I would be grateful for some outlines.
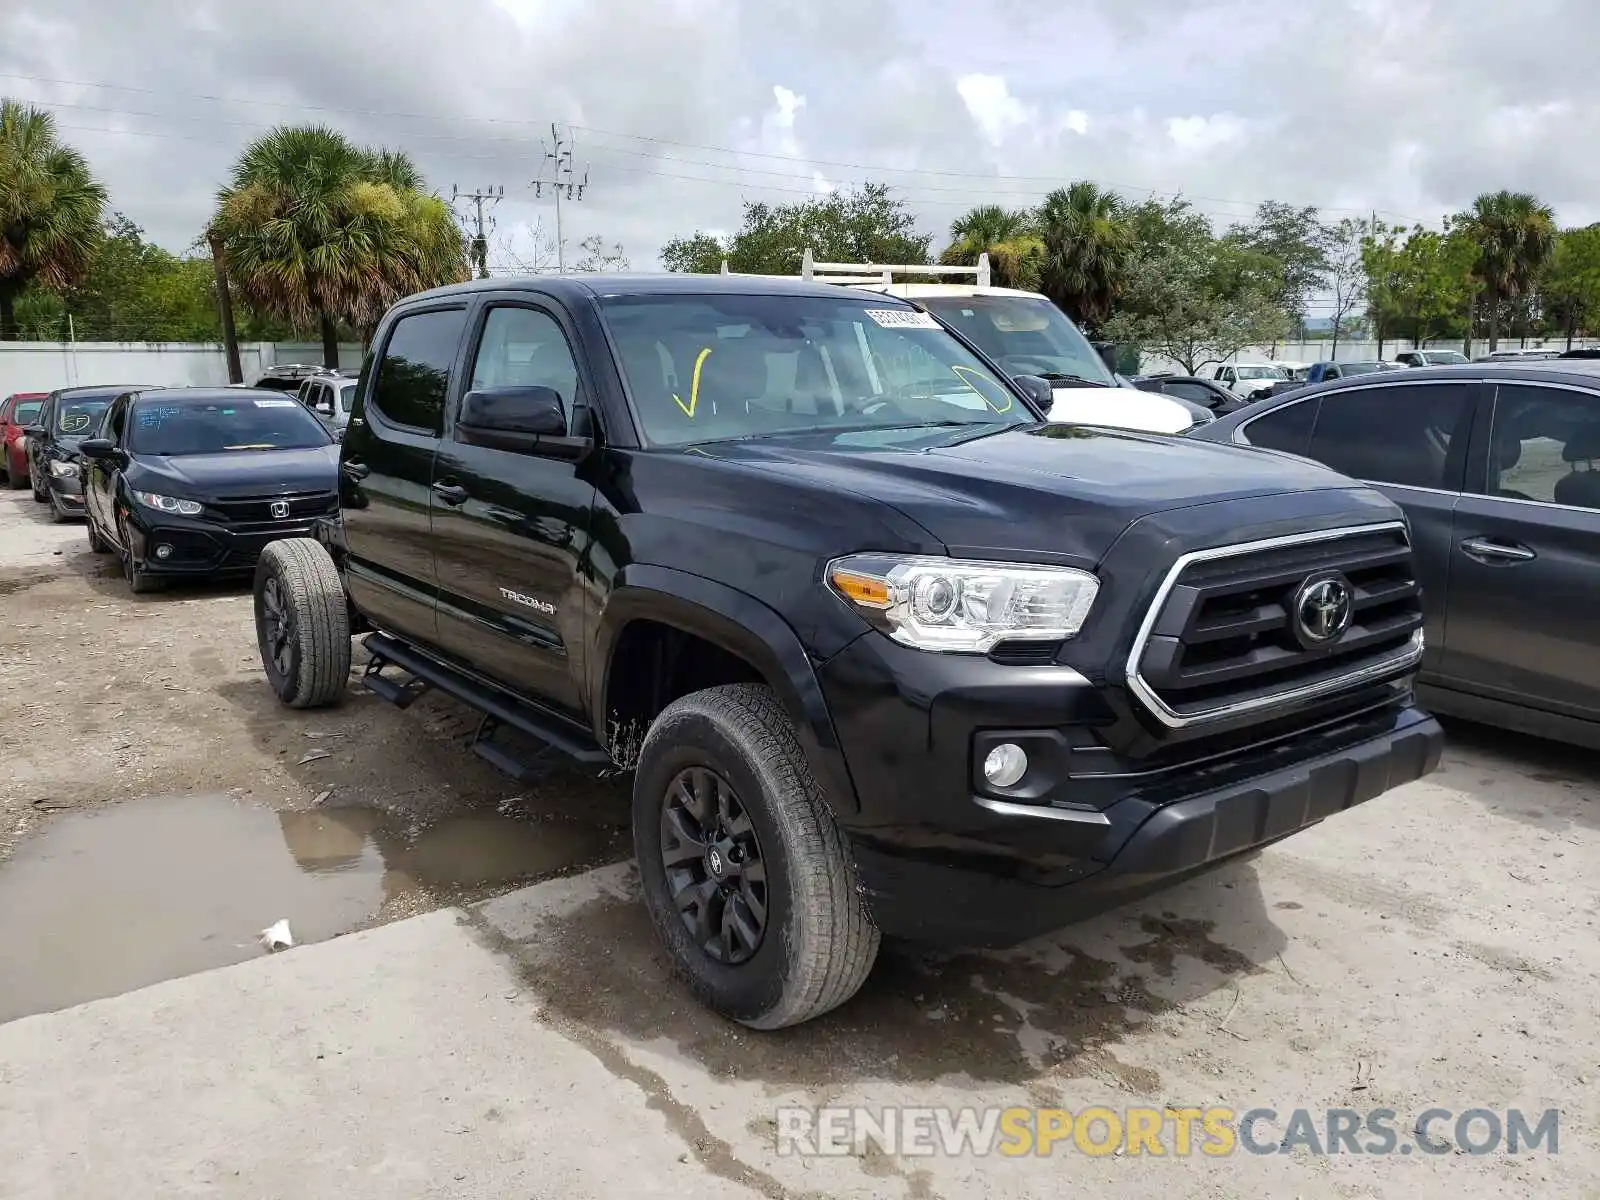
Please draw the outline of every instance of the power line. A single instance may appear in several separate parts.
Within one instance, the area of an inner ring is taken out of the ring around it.
[[[486,201],[492,207],[504,198],[504,185],[473,192],[461,193],[453,183],[450,200],[452,208],[458,199],[471,203],[475,210],[475,235],[472,242],[471,251],[472,260],[478,264],[479,278],[488,278],[486,223],[484,205]],[[491,230],[494,225],[493,217],[489,216],[487,226]]]
[[[263,106],[288,110],[404,120],[527,126],[537,123],[528,119],[414,113],[243,98],[203,93],[188,93],[119,84],[0,72],[0,78],[63,86],[91,88],[228,104]],[[818,166],[865,172],[876,175],[909,174],[982,181],[1060,184],[1061,176],[1007,175],[928,168],[892,167],[691,143],[654,136],[573,124],[568,129],[656,145],[790,163],[797,166]],[[1115,190],[1253,210],[1261,201],[1192,195],[1179,191],[1096,180],[1099,185]],[[514,138],[493,139],[413,132],[407,136],[454,140],[527,140]],[[1322,211],[1367,214],[1371,208],[1324,205]],[[171,119],[208,119],[178,114],[131,114]],[[75,107],[93,111],[123,112],[60,101],[59,107]],[[639,155],[643,152],[601,146],[595,148]],[[730,164],[699,164],[753,171]],[[920,185],[893,184],[904,191]],[[1402,215],[1388,210],[1377,210],[1394,218]],[[225,122],[250,127],[252,122]]]

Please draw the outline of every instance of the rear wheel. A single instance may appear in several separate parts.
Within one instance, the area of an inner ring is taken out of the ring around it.
[[[336,702],[343,694],[349,674],[351,654],[349,616],[343,584],[335,564],[323,546],[311,538],[296,538],[270,542],[259,557],[254,580],[254,607],[259,649],[267,679],[282,703],[295,708],[320,707]]]
[[[644,741],[635,775],[633,803],[634,836],[645,901],[675,969],[698,999],[713,1009],[756,1029],[775,1029],[804,1022],[847,1001],[865,981],[876,955],[880,939],[862,900],[848,847],[779,702],[767,687],[741,684],[715,687],[680,698],[661,712]]]

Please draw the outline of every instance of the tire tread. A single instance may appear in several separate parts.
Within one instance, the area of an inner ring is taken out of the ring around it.
[[[258,585],[265,572],[276,575],[294,611],[296,634],[299,641],[299,667],[291,695],[279,697],[291,708],[325,707],[343,694],[348,681],[351,653],[348,609],[342,579],[331,557],[320,543],[307,537],[273,541],[263,549],[257,571]]]

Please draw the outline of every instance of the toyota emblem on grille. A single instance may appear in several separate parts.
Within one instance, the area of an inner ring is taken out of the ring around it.
[[[271,515],[275,518],[284,518],[288,517],[290,510],[290,505],[288,501],[271,501],[270,508]]]
[[[1349,582],[1340,574],[1321,574],[1305,580],[1295,594],[1293,608],[1295,630],[1301,641],[1309,645],[1321,645],[1336,639],[1348,629],[1353,615],[1353,594]]]

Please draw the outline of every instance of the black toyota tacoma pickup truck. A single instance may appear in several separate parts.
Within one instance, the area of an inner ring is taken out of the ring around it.
[[[367,686],[402,706],[425,687],[444,689],[484,714],[475,749],[513,775],[532,770],[514,729],[589,762],[633,771],[633,833],[644,898],[674,965],[703,1003],[758,1029],[793,1025],[844,1002],[865,980],[883,934],[969,947],[1010,945],[1289,834],[1433,770],[1443,742],[1437,723],[1412,702],[1423,620],[1402,513],[1377,492],[1299,458],[1171,438],[1048,423],[1048,382],[1006,376],[974,346],[910,302],[830,285],[735,277],[655,275],[488,280],[420,294],[397,304],[379,325],[342,447],[340,509],[310,537],[270,544],[255,575],[255,610],[264,670],[283,703],[306,707],[335,702],[347,688],[352,634],[365,633]]]

